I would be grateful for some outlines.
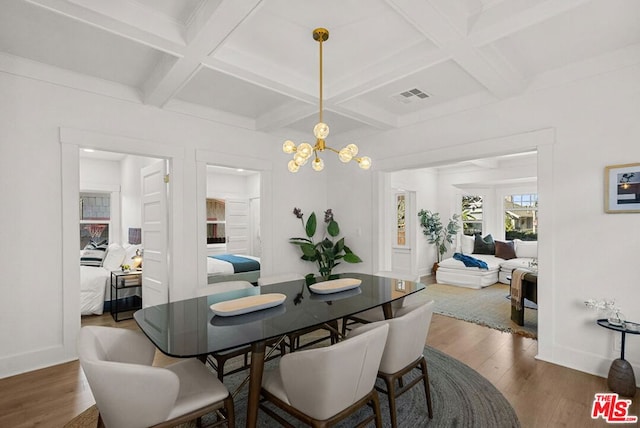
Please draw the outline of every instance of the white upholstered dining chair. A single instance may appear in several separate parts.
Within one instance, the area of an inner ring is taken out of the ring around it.
[[[266,372],[263,378],[261,393],[262,397],[301,421],[315,427],[323,427],[332,425],[344,419],[365,405],[371,406],[374,414],[369,416],[358,426],[364,426],[375,419],[376,428],[382,426],[378,396],[374,387],[379,365],[387,338],[388,326],[382,325],[354,337],[331,346],[290,353],[283,356],[277,369]],[[285,425],[283,418],[277,412],[263,402],[260,407],[264,412]]]
[[[429,418],[433,418],[433,413],[426,358],[425,360],[423,353],[434,309],[434,300],[424,303],[413,304],[398,309],[393,319],[366,324],[351,331],[347,341],[382,325],[389,325],[389,331],[384,352],[381,361],[378,376],[383,379],[386,385],[386,390],[377,387],[377,390],[388,395],[391,424],[393,428],[397,427],[396,406],[396,398],[417,384],[422,381],[424,388],[427,407]],[[421,374],[405,384],[403,377],[415,369]]]
[[[130,329],[96,326],[86,326],[81,329],[78,339],[79,359],[95,399],[99,414],[98,426],[114,428],[171,427],[200,417],[208,413],[224,409],[226,418],[221,418],[214,426],[225,424],[233,428],[235,424],[233,400],[226,387],[198,359],[186,359],[162,368],[151,366],[157,348],[141,333]]]

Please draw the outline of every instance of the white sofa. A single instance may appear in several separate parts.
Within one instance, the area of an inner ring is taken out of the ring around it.
[[[507,279],[515,268],[522,267],[528,268],[533,260],[537,258],[537,241],[524,241],[516,239],[513,243],[516,258],[506,259],[487,254],[474,254],[474,237],[463,235],[459,241],[461,247],[456,251],[487,262],[488,269],[481,269],[477,267],[466,267],[462,261],[452,258],[448,258],[440,262],[436,274],[436,282],[440,284],[446,284],[478,289],[500,282],[506,284],[511,282]]]

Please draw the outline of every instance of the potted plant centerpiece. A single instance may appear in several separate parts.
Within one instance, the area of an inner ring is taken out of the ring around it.
[[[324,235],[320,241],[316,242],[314,237],[317,229],[317,219],[314,211],[309,217],[305,223],[304,219],[304,215],[299,208],[294,208],[293,213],[297,218],[301,220],[306,237],[298,237],[290,238],[290,243],[300,247],[302,254],[301,259],[303,260],[317,263],[319,274],[325,280],[332,279],[332,270],[343,261],[350,263],[358,263],[363,261],[345,244],[343,237],[334,242],[334,238],[338,237],[340,233],[340,229],[338,224],[335,220],[331,209],[325,210],[324,221],[326,227]],[[308,281],[312,280],[316,274],[311,273],[306,276]]]
[[[432,268],[432,273],[434,276],[439,263],[447,250],[447,244],[453,244],[453,238],[458,232],[460,228],[459,221],[460,215],[454,214],[449,220],[446,227],[442,223],[439,213],[433,213],[427,210],[420,210],[418,214],[423,231],[423,233],[427,238],[429,243],[436,245],[436,251],[437,259]]]

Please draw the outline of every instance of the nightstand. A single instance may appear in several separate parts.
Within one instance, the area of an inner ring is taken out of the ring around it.
[[[110,304],[110,312],[113,318],[116,322],[132,318],[134,312],[142,307],[142,271],[135,271],[125,272],[121,270],[111,271]]]

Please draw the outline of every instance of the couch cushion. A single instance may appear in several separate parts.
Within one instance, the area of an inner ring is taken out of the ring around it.
[[[487,272],[487,269],[482,269],[475,267],[466,267],[462,261],[457,260],[453,258],[447,258],[439,263],[439,268],[456,269],[465,270],[469,272],[476,271]],[[505,261],[492,255],[474,254],[470,256],[486,262],[487,264],[489,272],[499,270],[501,263]]]
[[[506,272],[510,272],[514,269],[519,268],[529,268],[529,263],[534,259],[530,258],[516,258],[506,261],[501,262],[501,270]]]
[[[495,244],[492,235],[488,234],[483,238],[479,235],[475,235],[474,247],[473,254],[480,254],[495,255]]]
[[[537,258],[537,248],[538,244],[537,241],[523,241],[518,239],[514,241],[515,243],[515,250],[517,258]]]
[[[507,260],[516,258],[515,247],[513,241],[495,241],[495,256]]]
[[[466,255],[472,254],[474,249],[475,236],[463,235],[461,235],[461,239],[460,252]]]

